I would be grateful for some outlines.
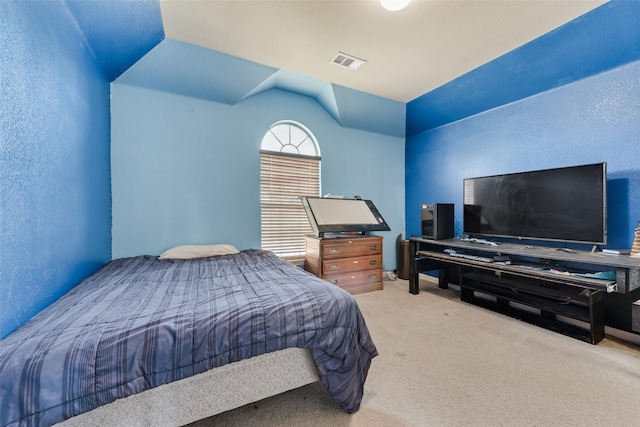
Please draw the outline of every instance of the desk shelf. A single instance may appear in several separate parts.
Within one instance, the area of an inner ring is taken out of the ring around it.
[[[603,292],[598,290],[585,290],[578,292],[576,288],[559,285],[550,287],[545,287],[538,284],[525,282],[521,280],[506,279],[484,273],[472,272],[461,275],[461,300],[476,305],[481,306],[524,321],[591,343],[596,344],[604,338],[604,317]],[[589,331],[568,323],[556,321],[556,315],[560,315],[590,324]],[[508,302],[514,302],[540,310],[540,315],[513,306]],[[496,302],[477,296],[476,292],[496,297]]]
[[[419,272],[435,270],[439,271],[439,286],[444,289],[452,282],[460,286],[462,300],[595,344],[604,338],[604,295],[608,293],[640,293],[640,259],[579,251],[567,252],[545,247],[528,247],[524,245],[504,243],[493,246],[462,241],[458,239],[435,240],[410,238],[410,260],[409,293],[418,294]],[[486,257],[505,254],[511,258],[511,263],[485,262],[451,256],[443,251],[447,248],[452,248],[459,252]],[[609,271],[615,272],[615,280],[586,277],[583,273]],[[589,324],[589,330],[556,319],[557,314]],[[536,308],[541,314],[517,308],[518,304]],[[495,301],[480,297],[480,293],[494,297]]]
[[[492,263],[452,257],[445,253],[436,253],[428,251],[418,251],[417,255],[426,259],[437,260],[450,264],[455,264],[463,266],[472,266],[479,269],[516,274],[523,277],[527,277],[535,279],[544,279],[545,281],[571,285],[581,288],[598,289],[607,292],[612,292],[617,290],[617,285],[615,281],[609,280],[599,279],[576,275],[560,274],[552,272],[542,266],[529,263],[525,264],[508,264],[497,262]]]

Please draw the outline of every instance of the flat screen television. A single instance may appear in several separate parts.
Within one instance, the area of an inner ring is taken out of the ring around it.
[[[464,179],[463,197],[464,201],[463,218],[463,230],[465,234],[525,239],[570,242],[598,245],[606,245],[607,237],[606,163],[601,163]]]
[[[390,231],[389,227],[371,200],[330,198],[312,197],[302,197],[302,202],[314,233],[319,237],[323,237],[327,233],[356,233],[367,234],[372,231]]]

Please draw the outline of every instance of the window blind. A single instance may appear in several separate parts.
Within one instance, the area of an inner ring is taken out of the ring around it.
[[[260,189],[261,211],[261,248],[275,253],[280,256],[290,258],[302,258],[305,253],[305,244],[304,235],[313,232],[300,199],[301,196],[318,196],[320,192],[320,157],[292,155],[262,151],[260,157]]]

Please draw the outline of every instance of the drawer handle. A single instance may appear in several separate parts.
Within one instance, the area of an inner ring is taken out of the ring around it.
[[[370,265],[375,265],[377,264],[377,260],[370,260]]]
[[[334,264],[330,266],[330,269],[333,270],[337,270],[339,269],[339,265],[338,264]]]
[[[330,254],[335,254],[339,253],[339,249],[333,248],[329,250]]]
[[[329,282],[335,285],[338,283],[338,280],[336,279],[332,280]]]
[[[371,279],[375,279],[377,276],[377,274],[370,274],[369,277]]]
[[[377,250],[377,245],[370,245],[370,250]]]

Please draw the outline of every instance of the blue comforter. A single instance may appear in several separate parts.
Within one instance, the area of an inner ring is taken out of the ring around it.
[[[345,411],[350,413],[358,410],[371,360],[377,353],[363,318],[353,297],[339,288],[289,264],[271,253],[259,250],[246,250],[234,255],[188,260],[160,260],[152,255],[114,260],[0,342],[0,426],[47,426],[127,396],[235,361],[290,347],[310,349],[322,384]]]

